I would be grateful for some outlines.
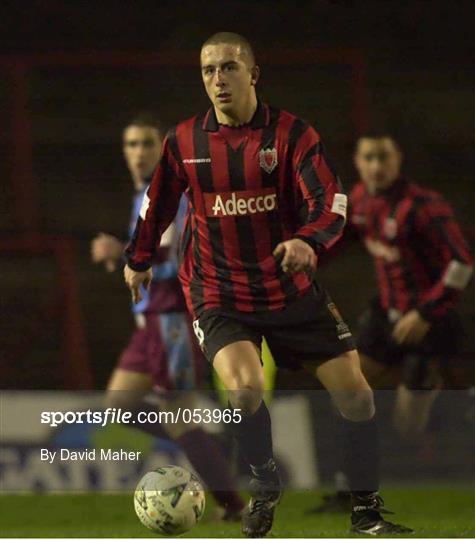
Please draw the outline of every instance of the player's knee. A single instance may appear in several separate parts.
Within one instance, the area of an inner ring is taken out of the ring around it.
[[[243,414],[253,414],[259,407],[262,401],[264,392],[264,380],[262,372],[252,372],[248,370],[236,370],[226,376],[226,386],[228,390],[228,395],[229,401],[233,408],[240,409]]]
[[[409,440],[413,440],[419,438],[424,432],[424,427],[411,419],[406,417],[400,417],[395,415],[393,419],[393,424],[396,431],[401,439]]]
[[[421,391],[414,391],[403,384],[398,387],[396,401],[393,416],[393,424],[396,430],[402,438],[409,439],[419,438],[425,431],[428,425],[433,404],[440,392],[440,389],[427,390]]]
[[[108,390],[105,395],[104,402],[104,406],[107,408],[116,408],[131,409],[135,405],[138,400],[130,393],[126,391],[118,390]]]
[[[363,391],[359,391],[355,401],[354,408],[354,416],[356,421],[363,421],[370,420],[374,416],[375,412],[374,396],[371,388]]]
[[[337,400],[336,398],[337,405],[342,416],[351,421],[365,421],[369,420],[374,416],[375,412],[374,398],[372,390],[369,387],[361,389],[341,392],[341,394]]]
[[[142,399],[146,396],[147,392],[140,390],[128,390],[108,388],[105,394],[104,401],[104,406],[107,408],[121,408],[125,410],[131,410],[135,409]]]
[[[255,413],[260,406],[263,398],[263,390],[259,388],[243,388],[241,389],[229,392],[229,399],[230,403],[234,409],[239,409],[243,415],[250,415]]]

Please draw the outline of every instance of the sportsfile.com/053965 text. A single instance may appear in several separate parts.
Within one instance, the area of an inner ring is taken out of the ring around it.
[[[195,423],[209,424],[214,423],[240,423],[242,418],[240,409],[236,409],[184,408],[180,407],[173,411],[142,411],[135,413],[119,408],[108,408],[104,410],[68,411],[41,411],[41,423],[56,427],[63,424],[74,424],[89,423],[104,426],[108,424],[144,424],[148,423],[173,424],[181,422],[186,424]]]

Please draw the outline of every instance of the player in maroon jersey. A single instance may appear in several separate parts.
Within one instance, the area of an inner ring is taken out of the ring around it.
[[[305,367],[328,389],[344,419],[346,438],[345,451],[353,494],[352,527],[354,531],[381,534],[409,530],[385,521],[381,515],[382,501],[378,494],[378,466],[377,433],[372,392],[362,373],[351,332],[325,290],[313,284],[309,275],[314,270],[319,252],[331,247],[340,237],[346,214],[346,197],[317,132],[305,122],[285,111],[271,107],[257,99],[255,87],[260,75],[248,40],[236,34],[220,32],[207,40],[201,50],[201,71],[205,88],[212,105],[208,112],[180,123],[168,133],[162,157],[144,201],[133,238],[126,250],[127,264],[123,274],[135,300],[140,300],[139,285],[151,277],[150,265],[161,236],[175,215],[181,194],[186,191],[191,202],[190,238],[185,247],[180,277],[200,345],[228,390],[231,405],[243,412],[243,421],[234,427],[238,444],[252,471],[250,503],[243,516],[243,533],[249,537],[263,536],[271,529],[275,509],[281,497],[281,484],[273,455],[270,416],[263,399],[263,373],[260,354],[261,339],[265,337],[277,363]],[[307,208],[307,222],[301,226],[298,217],[303,206]]]
[[[194,409],[196,401],[196,389],[199,383],[203,358],[194,339],[181,288],[178,281],[177,246],[186,212],[187,201],[183,200],[178,214],[162,238],[153,267],[153,277],[150,290],[142,290],[143,298],[141,302],[132,306],[137,325],[110,378],[107,388],[107,405],[113,407],[125,407],[137,414],[157,410],[172,412],[180,408]],[[218,504],[216,517],[229,521],[239,520],[244,504],[235,488],[229,466],[215,438],[195,424],[186,422],[177,415],[177,421],[172,423],[135,423],[135,426],[157,437],[175,440],[213,494]],[[143,198],[161,154],[163,136],[158,120],[151,113],[141,113],[130,121],[123,131],[123,152],[135,188],[129,230],[131,235],[135,226]],[[108,271],[112,271],[122,259],[124,244],[116,237],[101,233],[90,243],[93,262],[104,263]]]
[[[396,426],[403,435],[419,435],[426,427],[431,406],[441,386],[442,381],[435,361],[445,361],[459,354],[464,333],[454,309],[458,298],[469,282],[473,269],[473,262],[468,248],[450,207],[438,193],[420,187],[401,175],[402,153],[394,138],[384,133],[369,133],[358,140],[355,155],[355,164],[361,180],[353,189],[350,199],[350,221],[359,234],[375,263],[378,286],[378,297],[361,319],[358,341],[364,372],[372,383],[386,377],[388,371],[402,371],[398,384],[394,416]]]

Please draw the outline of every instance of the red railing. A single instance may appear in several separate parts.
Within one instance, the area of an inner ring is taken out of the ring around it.
[[[42,330],[42,323],[52,318],[56,318],[60,326],[60,341],[59,346],[60,352],[63,387],[69,389],[91,389],[93,385],[93,379],[90,367],[86,340],[79,302],[79,293],[74,261],[74,248],[72,239],[67,236],[50,236],[31,233],[27,234],[0,237],[0,250],[3,254],[26,255],[51,255],[57,263],[57,273],[50,278],[56,281],[55,289],[56,293],[43,308],[41,320],[32,320],[26,329],[18,329],[18,340],[13,349],[7,352],[7,362],[2,363],[1,369],[8,376],[9,365],[14,365],[17,358],[23,356],[30,347],[34,346],[36,339]],[[34,270],[25,265],[26,272],[31,272],[31,280],[35,279]]]

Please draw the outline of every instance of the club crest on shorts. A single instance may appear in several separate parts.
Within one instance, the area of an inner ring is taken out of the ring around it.
[[[342,317],[338,309],[334,303],[332,302],[331,302],[327,304],[328,309],[334,318],[337,323],[341,323],[344,322]]]
[[[259,161],[261,168],[265,170],[269,174],[274,170],[278,163],[277,158],[277,151],[275,147],[273,148],[261,149],[259,152]]]
[[[343,319],[337,307],[332,301],[327,304],[327,308],[331,314],[337,324],[336,323],[337,336],[339,340],[345,339],[351,337],[352,335],[348,326]]]

